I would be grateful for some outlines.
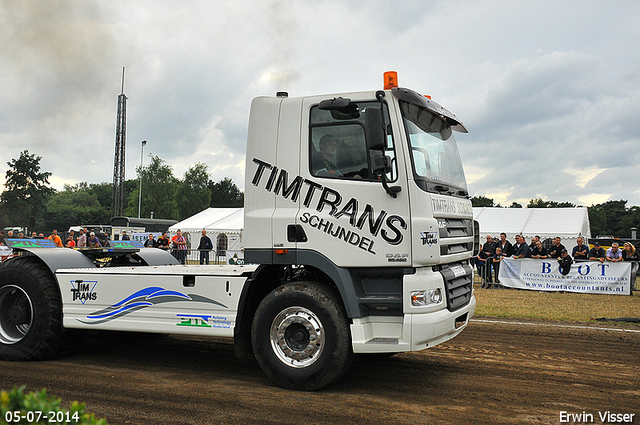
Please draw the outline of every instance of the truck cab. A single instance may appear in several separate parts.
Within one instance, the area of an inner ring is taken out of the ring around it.
[[[418,93],[392,84],[384,90],[293,98],[285,95],[257,98],[252,102],[247,146],[245,196],[245,261],[273,268],[286,266],[310,269],[338,291],[350,322],[352,347],[355,352],[367,353],[418,350],[452,338],[466,325],[475,308],[472,285],[473,215],[454,131],[467,132],[461,120],[432,100]]]

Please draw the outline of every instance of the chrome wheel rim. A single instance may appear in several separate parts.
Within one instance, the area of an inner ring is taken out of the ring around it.
[[[314,313],[303,307],[295,306],[283,310],[274,318],[270,330],[270,339],[272,348],[278,359],[285,365],[296,368],[302,368],[310,366],[320,357],[325,345],[325,332],[321,321]]]
[[[7,344],[14,344],[22,340],[27,334],[33,322],[33,308],[31,300],[23,289],[14,285],[6,285],[0,289],[0,343]]]

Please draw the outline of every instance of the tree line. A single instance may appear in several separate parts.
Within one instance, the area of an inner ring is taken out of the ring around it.
[[[9,168],[6,173],[5,189],[0,196],[0,228],[19,227],[46,233],[54,229],[65,230],[74,225],[89,224],[109,224],[112,216],[111,211],[113,183],[91,183],[83,182],[73,185],[64,185],[63,191],[57,191],[50,186],[49,179],[53,173],[41,171],[41,157],[24,150],[18,158],[7,162]],[[138,178],[124,181],[125,203],[124,215],[137,218],[138,210],[140,175],[142,179],[142,199],[140,216],[149,218],[153,212],[154,218],[182,220],[210,207],[243,207],[244,195],[229,177],[216,182],[211,180],[206,163],[196,163],[187,170],[182,178],[175,177],[171,166],[161,158],[151,155],[151,162],[146,166],[137,168]]]
[[[623,238],[631,238],[631,228],[640,229],[640,207],[636,206],[626,207],[627,201],[623,200],[616,201],[612,200],[603,203],[594,205],[587,207],[591,233],[593,237],[600,235],[605,235]],[[530,201],[525,208],[572,208],[578,206],[570,202],[564,202],[548,201],[540,198],[530,199]],[[499,203],[495,204],[492,198],[481,196],[475,196],[471,199],[473,207],[502,207]],[[523,206],[515,201],[507,208],[523,208]]]
[[[73,225],[88,224],[110,224],[113,183],[91,183],[83,182],[73,185],[65,185],[63,191],[57,191],[50,186],[49,179],[53,173],[41,171],[40,157],[26,150],[21,152],[19,158],[9,161],[4,190],[0,196],[0,228],[13,226],[48,232],[54,229],[65,230]],[[150,217],[153,211],[154,218],[182,220],[210,207],[243,207],[244,195],[229,177],[216,182],[211,180],[206,163],[196,163],[189,168],[181,179],[174,176],[172,168],[167,162],[157,156],[151,155],[151,162],[146,166],[136,168],[138,176],[142,178],[142,192],[141,217]],[[640,206],[626,207],[627,200],[605,202],[587,207],[592,235],[609,235],[617,237],[630,237],[632,227],[640,229]],[[124,212],[126,216],[137,217],[140,179],[125,180],[124,188],[127,204]],[[525,208],[551,208],[576,207],[574,203],[550,201],[537,198],[530,200]],[[471,200],[474,207],[503,207],[491,198],[475,195]],[[520,203],[513,202],[508,208],[524,208]]]

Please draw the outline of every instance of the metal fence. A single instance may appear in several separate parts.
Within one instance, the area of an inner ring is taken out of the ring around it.
[[[184,250],[169,250],[170,253],[177,259],[182,262],[180,258],[184,258],[184,264],[195,265],[200,264],[200,250],[196,249],[188,249]],[[217,251],[213,250],[209,252],[209,264],[226,264],[226,251]]]
[[[478,267],[479,260],[475,259],[474,263],[474,277],[473,282],[481,285],[481,288],[501,288],[502,286],[497,279],[500,263],[495,264],[489,259],[484,261],[482,265]]]

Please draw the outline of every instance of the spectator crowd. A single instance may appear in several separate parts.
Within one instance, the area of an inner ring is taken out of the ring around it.
[[[517,259],[525,258],[554,260],[558,262],[560,272],[564,275],[568,274],[573,262],[587,261],[612,262],[629,261],[633,262],[631,278],[634,283],[638,266],[639,256],[634,245],[626,241],[621,249],[618,242],[613,242],[610,248],[605,251],[598,241],[594,241],[594,247],[590,249],[582,237],[578,237],[570,255],[568,249],[562,244],[560,236],[553,238],[549,247],[545,247],[539,236],[534,236],[528,244],[522,235],[516,235],[514,243],[508,242],[506,233],[500,233],[500,240],[496,240],[490,235],[486,235],[486,241],[480,248],[479,252],[474,258],[477,269],[482,282],[481,287],[489,287],[496,283],[500,283],[498,278],[501,262],[506,257]]]
[[[111,244],[110,234],[96,232],[92,229],[82,228],[77,233],[73,230],[69,231],[67,236],[63,239],[55,228],[47,237],[42,233],[33,232],[28,239],[46,239],[51,241],[56,247],[79,248],[94,248],[109,247]],[[153,233],[150,233],[144,243],[144,247],[148,247],[157,248],[169,251],[178,260],[180,264],[186,264],[186,260],[188,251],[187,244],[187,240],[180,230],[177,230],[176,234],[170,238],[165,230],[161,236],[156,239]],[[200,259],[200,264],[209,264],[210,258],[210,252],[213,251],[213,244],[211,240],[207,235],[205,229],[203,229],[198,248]],[[6,231],[0,229],[0,246],[6,246],[6,239],[25,239],[25,235],[19,231],[16,235],[12,230]],[[122,241],[131,240],[131,238],[127,232],[123,231],[121,237]]]

